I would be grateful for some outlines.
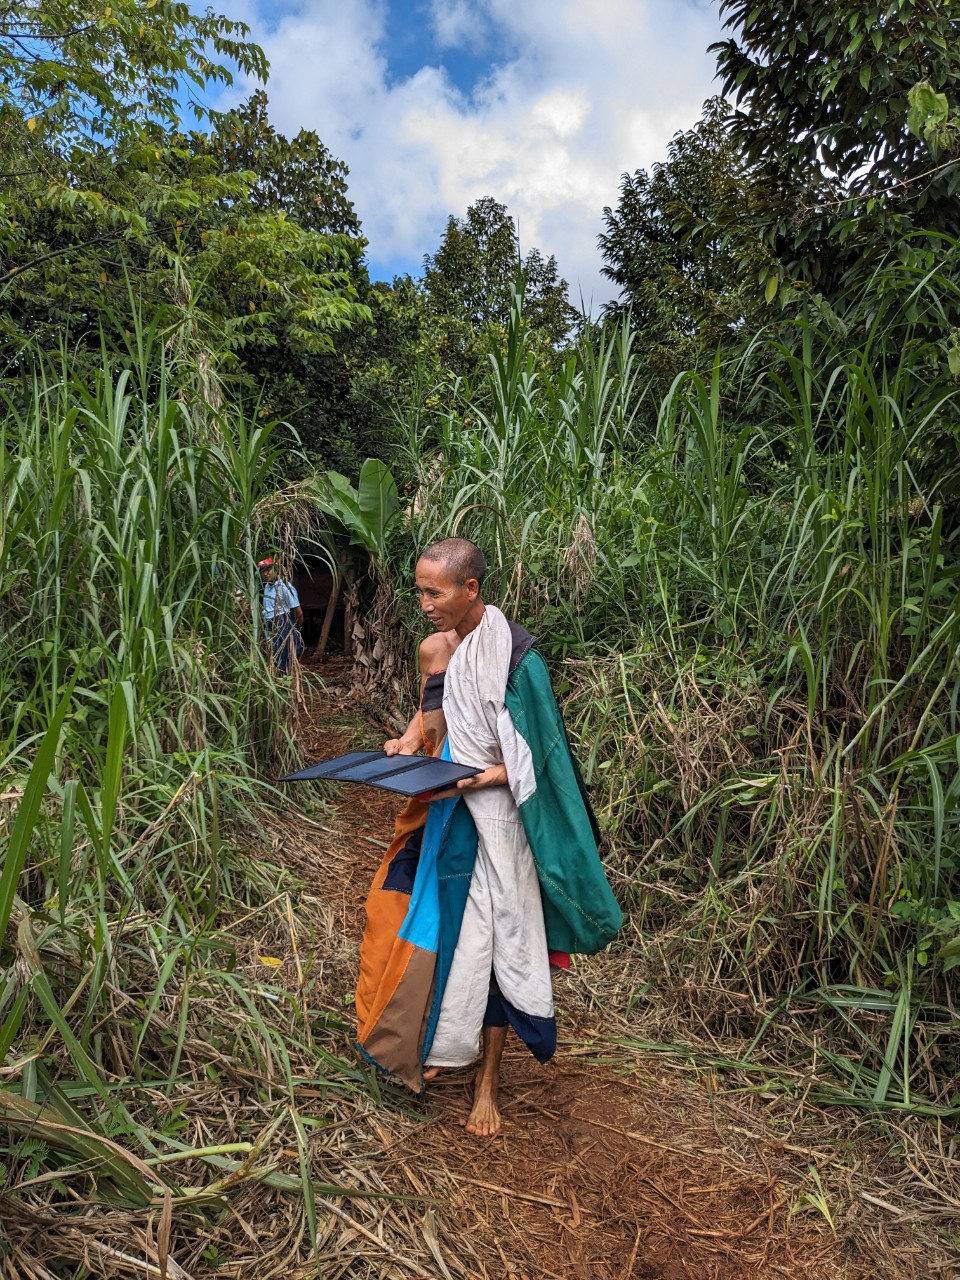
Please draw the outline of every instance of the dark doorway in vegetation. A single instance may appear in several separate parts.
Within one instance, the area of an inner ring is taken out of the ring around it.
[[[302,632],[305,646],[314,649],[319,657],[333,645],[348,654],[343,597],[339,575],[334,575],[328,563],[319,556],[301,552],[300,561],[293,574],[293,583],[299,596],[304,616]]]

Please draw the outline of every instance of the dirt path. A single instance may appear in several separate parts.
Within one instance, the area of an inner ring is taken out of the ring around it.
[[[379,1145],[379,1175],[390,1191],[437,1198],[424,1218],[423,1239],[436,1265],[421,1272],[414,1260],[382,1274],[579,1280],[846,1280],[892,1274],[869,1257],[869,1234],[858,1219],[856,1232],[839,1229],[827,1199],[817,1201],[816,1155],[763,1124],[762,1112],[734,1105],[664,1060],[644,1061],[606,1042],[602,965],[556,979],[561,1046],[554,1062],[542,1068],[514,1042],[505,1056],[502,1093],[503,1132],[491,1141],[470,1137],[462,1130],[470,1099],[470,1072],[450,1072],[433,1086],[425,1103],[409,1103],[391,1090],[369,1117],[367,1139]],[[325,988],[348,995],[354,984],[363,899],[392,827],[397,802],[371,789],[345,788],[336,813],[325,825],[336,859],[312,858],[297,869],[307,880],[306,891],[325,907],[328,928],[313,960],[323,968]],[[324,671],[331,691],[313,702],[301,735],[306,753],[318,759],[359,744],[335,669]],[[951,1276],[949,1270],[929,1270],[922,1256],[911,1267],[909,1255],[898,1276]]]

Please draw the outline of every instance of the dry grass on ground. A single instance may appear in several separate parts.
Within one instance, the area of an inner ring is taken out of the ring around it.
[[[134,1212],[85,1201],[89,1168],[59,1190],[22,1188],[0,1205],[0,1276],[5,1280],[52,1280],[52,1268],[75,1275],[189,1280],[593,1280],[956,1280],[960,1272],[946,1232],[960,1239],[960,1161],[951,1136],[915,1122],[894,1130],[858,1113],[825,1113],[729,1072],[717,1077],[688,1059],[638,1050],[645,1029],[627,996],[637,984],[636,947],[625,943],[557,978],[562,1050],[545,1069],[514,1047],[504,1060],[503,1133],[489,1142],[470,1137],[460,1128],[469,1107],[469,1072],[449,1072],[422,1102],[350,1065],[351,1003],[366,890],[390,834],[396,801],[368,788],[345,788],[328,811],[275,808],[262,815],[264,854],[290,874],[290,893],[232,923],[240,976],[267,1016],[294,1027],[305,1003],[310,1006],[313,1046],[294,1051],[288,1074],[304,1082],[290,1098],[286,1070],[266,1052],[223,1054],[198,1027],[187,1041],[175,1091],[156,1095],[151,1125],[167,1121],[182,1142],[194,1147],[245,1140],[257,1144],[234,1174],[221,1174],[219,1201],[210,1169],[194,1159],[179,1166],[184,1183],[194,1178],[210,1192],[202,1212],[177,1199]],[[330,690],[322,694],[314,673],[305,672],[300,726],[305,757],[319,757],[358,744],[360,719],[342,666],[324,669]],[[297,1183],[306,1168],[314,1189],[317,1250],[308,1264],[311,1217]]]
[[[375,1119],[395,1188],[437,1197],[428,1237],[443,1260],[423,1274],[655,1280],[750,1280],[763,1277],[897,1278],[960,1275],[938,1228],[959,1225],[942,1190],[904,1202],[903,1165],[889,1159],[890,1135],[856,1114],[826,1115],[751,1092],[725,1097],[725,1081],[679,1060],[639,1054],[626,1047],[642,1028],[629,1023],[617,1002],[630,982],[628,948],[620,947],[557,979],[562,1031],[569,1037],[554,1063],[543,1069],[518,1050],[507,1054],[504,1072],[504,1132],[489,1143],[470,1138],[460,1130],[469,1103],[469,1073],[450,1073],[434,1087],[420,1119],[388,1103]],[[337,820],[327,831],[339,853],[337,865],[312,859],[298,869],[332,911],[326,978],[347,992],[353,985],[365,890],[389,833],[395,802],[370,789],[356,788],[341,796]],[[356,744],[356,718],[337,668],[326,672],[330,688],[320,716],[305,717],[304,747],[318,757]],[[960,1162],[944,1149],[945,1167],[960,1171]]]

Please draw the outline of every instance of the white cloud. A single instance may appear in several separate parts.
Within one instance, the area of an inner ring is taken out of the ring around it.
[[[431,16],[435,38],[441,47],[456,47],[474,50],[482,48],[485,42],[487,31],[487,19],[480,5],[474,0],[431,0]]]
[[[253,13],[248,18],[270,61],[270,117],[282,132],[311,127],[350,168],[349,188],[369,240],[372,263],[417,263],[437,246],[448,215],[462,216],[471,202],[487,194],[506,204],[519,223],[522,245],[556,255],[574,300],[604,301],[612,290],[601,277],[596,238],[602,229],[602,206],[615,203],[621,173],[662,160],[671,135],[697,121],[701,103],[712,91],[713,59],[705,50],[720,30],[715,6],[665,0],[432,0],[431,12],[437,44],[475,52],[484,32],[497,28],[496,48],[507,51],[468,97],[458,90],[441,67],[425,66],[404,80],[391,77],[384,47],[386,14],[384,0],[306,0],[270,27]]]

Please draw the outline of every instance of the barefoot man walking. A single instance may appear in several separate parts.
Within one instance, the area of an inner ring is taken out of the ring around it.
[[[566,968],[569,952],[595,952],[607,944],[621,926],[621,916],[597,855],[596,830],[543,663],[530,635],[481,598],[486,561],[472,541],[454,537],[428,546],[417,563],[416,581],[421,607],[436,631],[420,648],[423,692],[420,711],[402,736],[385,744],[387,755],[429,749],[480,771],[450,791],[413,801],[398,820],[396,833],[370,893],[357,996],[360,1048],[368,1058],[418,1091],[442,1068],[466,1066],[482,1053],[467,1131],[482,1137],[499,1132],[498,1088],[502,1053],[510,1027],[542,1063],[551,1058],[557,1045],[550,962]]]

